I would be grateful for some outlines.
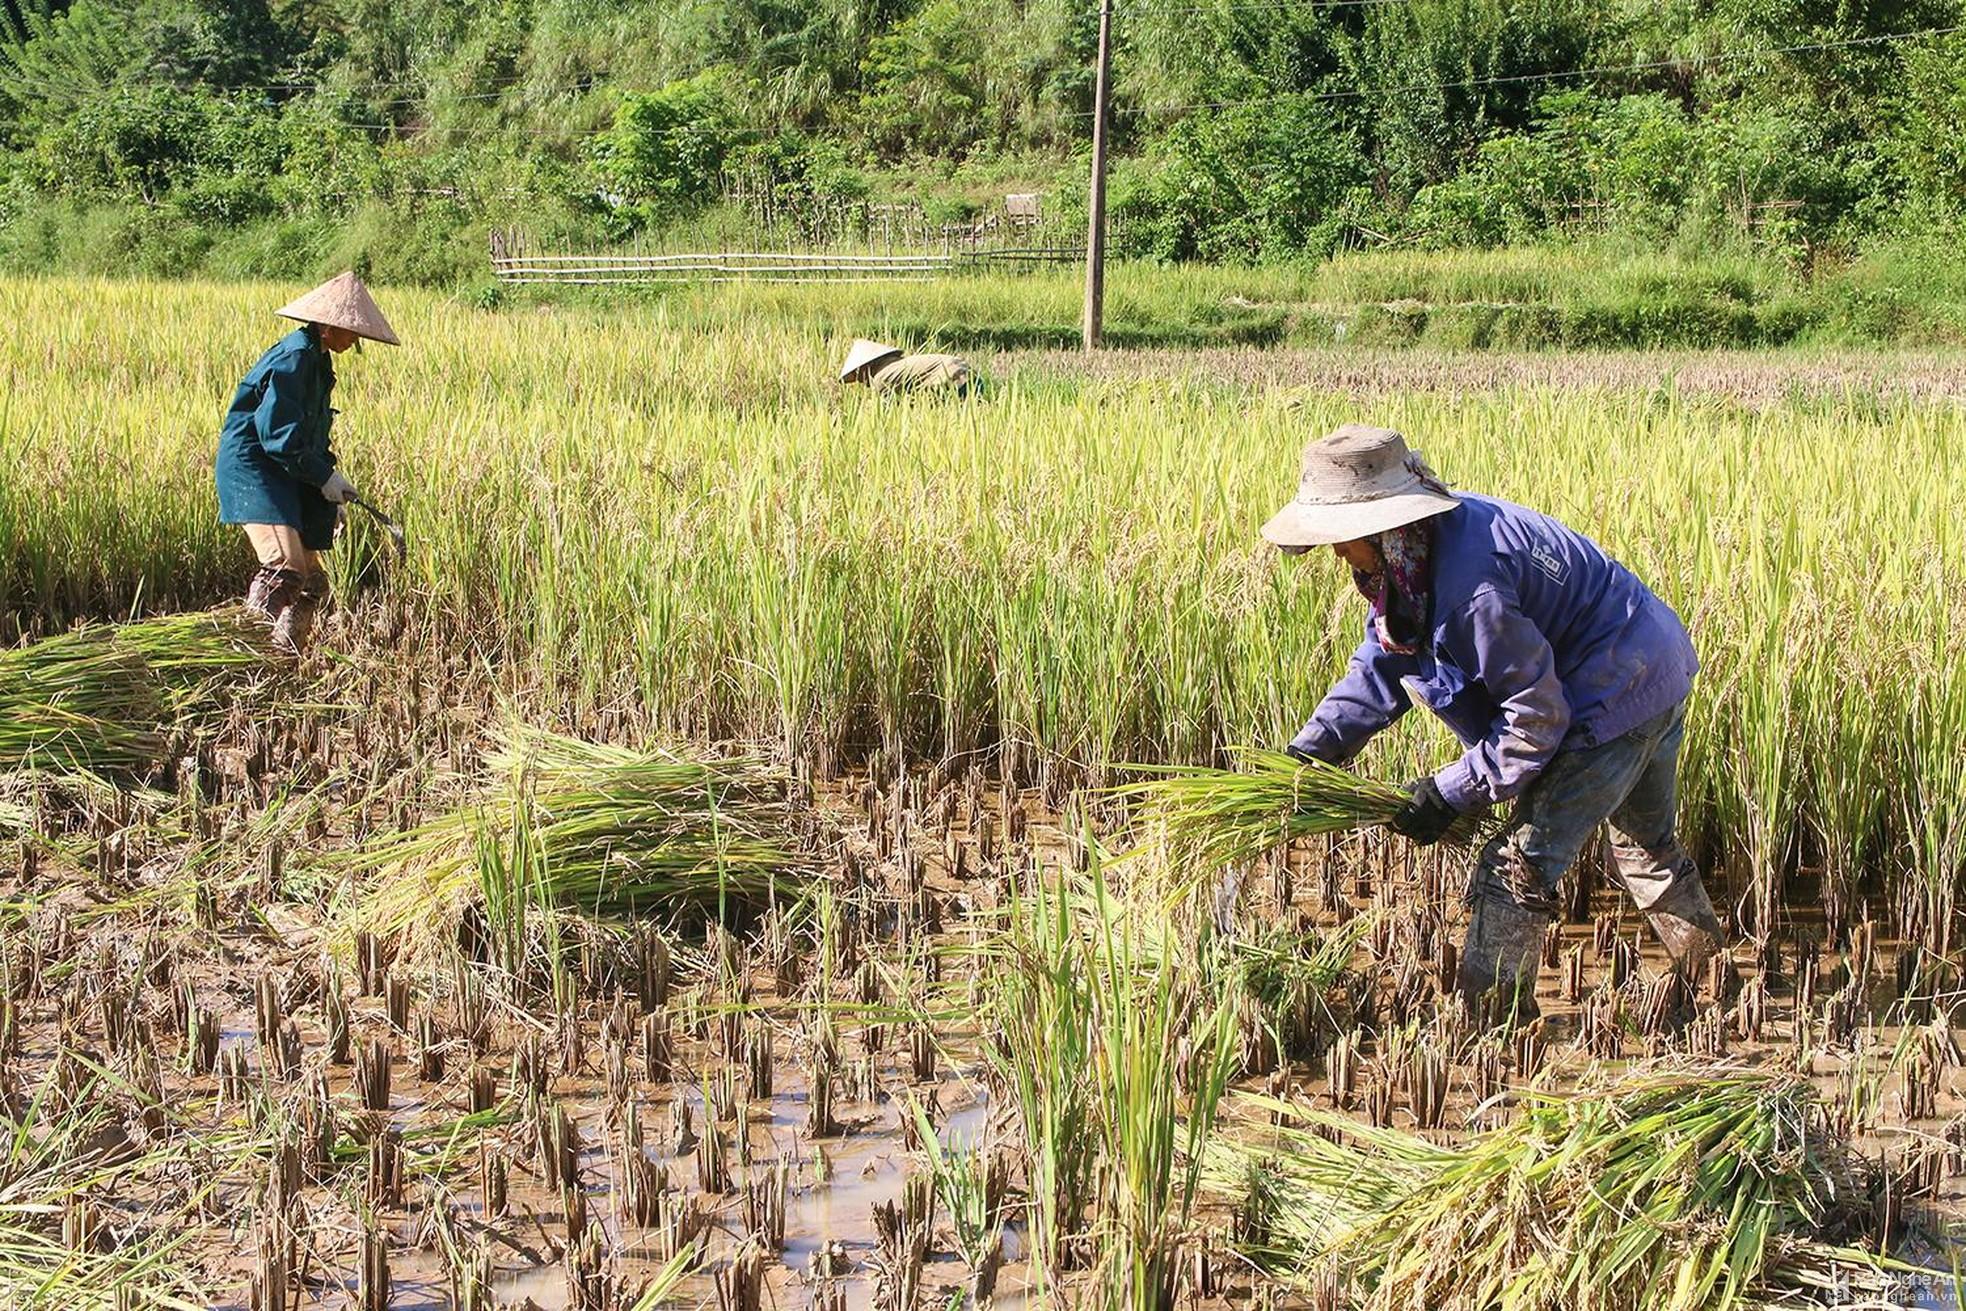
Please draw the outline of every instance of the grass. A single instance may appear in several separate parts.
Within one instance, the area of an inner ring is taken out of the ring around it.
[[[1729,1311],[1789,1294],[1822,1293],[1839,1268],[1860,1287],[1886,1265],[1854,1244],[1874,1239],[1863,1171],[1847,1145],[1829,1134],[1810,1087],[1800,1079],[1745,1072],[1640,1070],[1567,1095],[1523,1088],[1524,1107],[1505,1126],[1450,1147],[1393,1129],[1369,1129],[1331,1113],[1267,1099],[1251,1100],[1290,1119],[1272,1143],[1224,1147],[1211,1164],[1212,1178],[1231,1188],[1254,1174],[1272,1240],[1257,1256],[1274,1267],[1309,1277],[1324,1268],[1342,1269],[1366,1308],[1436,1305],[1517,1309],[1569,1306]]]
[[[571,306],[604,322],[619,314],[623,299],[659,314],[667,321],[711,331],[747,331],[764,322],[788,331],[843,337],[866,336],[922,348],[969,352],[1043,348],[1077,349],[1081,340],[1083,272],[1075,265],[1010,276],[959,276],[916,285],[679,284],[598,295],[582,290],[553,290],[519,298],[519,303]],[[1112,269],[1104,322],[1107,341],[1118,346],[1272,345],[1282,341],[1291,322],[1283,303],[1301,295],[1304,278],[1294,271],[1131,265]]]
[[[1128,347],[1338,342],[1555,349],[1760,347],[1793,342],[1951,344],[1966,334],[1966,296],[1945,231],[1874,242],[1854,257],[1822,256],[1806,271],[1759,245],[1686,240],[1667,250],[1624,237],[1584,235],[1492,250],[1365,249],[1341,252],[1329,259],[1244,268],[1131,260],[1124,228],[1114,234],[1107,317],[1109,340]],[[369,203],[333,220],[284,216],[217,228],[151,204],[40,199],[20,203],[0,227],[0,271],[212,278],[286,277],[305,285],[344,267],[364,267],[382,283],[418,283],[480,298],[515,299],[490,281],[483,228],[428,214],[408,223],[386,203]],[[824,321],[849,332],[935,337],[960,349],[1076,345],[1082,271],[1065,264],[1026,276],[958,279],[924,285],[822,286],[666,286],[629,293],[728,321],[765,307],[789,325]],[[770,248],[735,209],[717,206],[698,219],[643,239],[647,249],[713,251]],[[986,195],[1040,185],[1026,175],[981,184]],[[1083,232],[1066,221],[1048,240],[1073,240]],[[593,301],[578,290],[555,303]]]
[[[1315,345],[1551,350],[1698,349],[1874,344],[1951,344],[1966,331],[1966,294],[1943,251],[1908,241],[1807,277],[1755,251],[1658,251],[1610,239],[1470,251],[1379,250],[1344,252],[1322,262],[1252,268],[1119,262],[1108,269],[1107,342],[1120,348]],[[668,285],[597,294],[585,289],[534,290],[511,297],[513,303],[588,306],[601,318],[616,314],[623,299],[658,306],[669,319],[721,331],[767,321],[791,330],[895,338],[954,350],[1077,349],[1083,273],[1076,265],[1012,275],[956,277],[918,285]]]

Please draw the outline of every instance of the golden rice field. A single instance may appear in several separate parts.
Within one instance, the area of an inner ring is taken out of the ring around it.
[[[424,294],[388,298],[410,346],[343,359],[337,448],[359,486],[409,524],[415,549],[386,584],[485,656],[501,681],[564,708],[633,706],[656,725],[722,736],[770,737],[804,759],[844,766],[878,745],[926,762],[1002,745],[1098,773],[1112,761],[1203,760],[1223,744],[1275,745],[1300,724],[1350,649],[1360,615],[1334,561],[1279,558],[1254,531],[1291,485],[1303,439],[1354,417],[1401,428],[1451,482],[1547,509],[1603,541],[1689,619],[1704,663],[1690,739],[1687,821],[1739,891],[1798,871],[1944,908],[1966,866],[1966,478],[1959,407],[1906,398],[1746,410],[1713,398],[1512,384],[1471,394],[1216,390],[1197,382],[1016,380],[971,403],[880,404],[829,385],[843,343],[832,327],[802,329],[777,299],[706,331],[662,309],[478,312]],[[216,523],[207,473],[217,417],[238,375],[278,332],[274,288],[14,282],[0,286],[0,311],[17,327],[0,346],[0,616],[24,628],[210,603],[237,592],[246,564],[243,543]],[[1395,733],[1374,770],[1400,778],[1447,748],[1440,733]],[[363,556],[337,557],[343,595]]]
[[[1015,287],[769,289],[681,295],[656,303],[475,308],[424,293],[377,293],[406,346],[339,357],[337,452],[354,483],[408,528],[403,560],[360,518],[332,557],[338,605],[305,660],[278,660],[235,609],[251,556],[217,514],[209,475],[219,416],[239,376],[279,333],[288,288],[0,280],[0,778],[0,1306],[71,1308],[785,1308],[1397,1311],[1961,1304],[1957,1226],[1966,1192],[1958,895],[1966,859],[1966,416],[1933,359],[1903,388],[1873,359],[1857,377],[1772,358],[1689,360],[1699,386],[1661,385],[1645,358],[1510,357],[1506,363],[1230,353],[979,357],[993,384],[980,398],[883,402],[830,381],[853,331],[1017,304]],[[1374,827],[1398,783],[1455,749],[1419,715],[1372,747],[1353,796],[1254,861],[1197,870],[1119,793],[1132,764],[1214,764],[1293,734],[1351,651],[1363,609],[1329,555],[1281,558],[1255,531],[1293,487],[1301,444],[1347,419],[1399,427],[1451,483],[1545,508],[1605,543],[1686,616],[1703,660],[1688,739],[1683,816],[1748,979],[1738,998],[1686,994],[1590,856],[1544,944],[1540,1021],[1485,1033],[1452,995],[1465,851],[1414,848]]]

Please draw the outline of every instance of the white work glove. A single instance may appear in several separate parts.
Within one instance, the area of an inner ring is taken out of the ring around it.
[[[322,496],[330,503],[340,505],[356,501],[359,495],[356,489],[343,475],[339,470],[334,470],[320,489]]]

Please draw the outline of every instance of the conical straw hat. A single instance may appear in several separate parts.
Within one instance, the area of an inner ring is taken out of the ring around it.
[[[1261,536],[1277,545],[1311,547],[1360,539],[1451,510],[1460,504],[1395,431],[1349,423],[1304,448],[1298,494],[1264,525]]]
[[[840,377],[844,382],[866,367],[902,353],[900,349],[866,339],[855,339],[841,370]]]
[[[391,345],[401,344],[362,281],[351,271],[339,275],[276,311],[279,315],[303,322],[341,327],[368,339]]]

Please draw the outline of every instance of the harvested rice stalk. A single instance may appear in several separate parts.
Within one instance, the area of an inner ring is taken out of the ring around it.
[[[1256,1256],[1307,1284],[1334,1259],[1353,1273],[1367,1308],[1434,1306],[1534,1311],[1587,1304],[1596,1308],[1733,1309],[1831,1287],[1874,1287],[1905,1266],[1858,1249],[1875,1229],[1857,1156],[1829,1132],[1810,1085],[1796,1078],[1705,1067],[1697,1071],[1641,1070],[1571,1094],[1521,1087],[1525,1105],[1512,1121],[1461,1146],[1442,1146],[1397,1130],[1365,1128],[1337,1114],[1266,1098],[1246,1099],[1267,1118],[1281,1109],[1286,1125],[1268,1143],[1220,1145],[1210,1153],[1211,1183],[1233,1192],[1264,1162],[1268,1240]]]
[[[474,898],[482,901],[495,938],[517,958],[528,910],[568,910],[603,919],[635,917],[685,901],[715,908],[728,900],[758,899],[801,871],[783,773],[761,762],[742,756],[684,755],[672,750],[636,751],[585,742],[522,726],[510,726],[492,763],[510,779],[507,797],[457,810],[416,828],[383,838],[339,859],[343,871],[375,880],[358,906],[353,928],[379,936],[438,923]]]
[[[215,1304],[196,1258],[223,1239],[210,1220],[212,1199],[223,1188],[237,1188],[258,1148],[268,1145],[249,1130],[221,1130],[207,1137],[215,1156],[239,1165],[200,1175],[182,1121],[141,1150],[103,1151],[104,1141],[130,1142],[119,1133],[118,1103],[143,1093],[83,1056],[76,1064],[80,1085],[64,1100],[47,1083],[29,1100],[12,1102],[0,1140],[0,1307],[106,1310],[128,1306],[190,1311]],[[65,1240],[86,1237],[93,1226],[77,1206],[90,1197],[158,1196],[150,1207],[114,1208],[114,1243],[73,1246]],[[195,1180],[187,1192],[179,1181]]]
[[[1298,838],[1386,825],[1407,800],[1402,790],[1320,762],[1301,763],[1285,753],[1248,748],[1238,750],[1239,769],[1139,766],[1157,777],[1114,789],[1120,795],[1143,801],[1149,825],[1158,827],[1176,867],[1199,874],[1249,862]],[[1464,845],[1472,842],[1480,830],[1480,819],[1470,816],[1457,823],[1446,840]]]
[[[62,772],[89,771],[140,774],[164,758],[172,728],[212,696],[222,674],[262,666],[271,658],[265,630],[237,608],[171,616],[129,624],[90,626],[0,652],[0,770],[38,768]]]

